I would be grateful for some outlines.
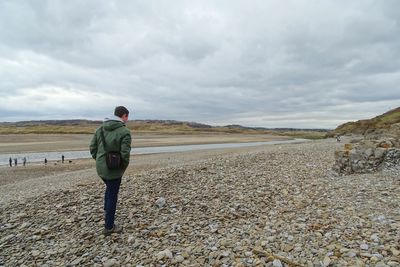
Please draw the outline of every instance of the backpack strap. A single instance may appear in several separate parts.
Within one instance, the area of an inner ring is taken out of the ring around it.
[[[102,141],[105,152],[108,152],[106,148],[106,144],[103,130],[103,127],[100,127],[100,134]]]

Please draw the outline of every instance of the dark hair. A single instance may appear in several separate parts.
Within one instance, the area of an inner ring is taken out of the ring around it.
[[[128,109],[123,106],[118,106],[115,108],[114,115],[121,118],[124,114],[129,115],[129,113]]]

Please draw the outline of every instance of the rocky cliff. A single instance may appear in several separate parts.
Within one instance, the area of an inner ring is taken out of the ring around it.
[[[383,136],[394,137],[400,137],[400,106],[383,114],[378,116],[371,119],[361,120],[354,122],[349,122],[341,125],[336,128],[332,134],[336,135],[353,134],[360,134],[365,136],[369,138],[379,138]]]

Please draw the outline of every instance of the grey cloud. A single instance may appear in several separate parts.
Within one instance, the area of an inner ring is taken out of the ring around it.
[[[289,1],[282,1],[208,1],[195,2],[175,1],[173,5],[168,1],[67,1],[4,1],[0,3],[0,95],[5,102],[0,119],[4,120],[15,110],[11,107],[17,103],[31,107],[33,103],[39,107],[27,113],[15,113],[14,120],[47,116],[41,107],[56,111],[50,115],[69,118],[77,116],[101,117],[108,113],[105,109],[109,109],[121,102],[133,107],[136,118],[157,118],[193,120],[210,123],[235,123],[271,127],[334,127],[341,122],[379,114],[400,103],[400,91],[396,89],[400,79],[400,4],[396,1]],[[48,88],[57,88],[56,94]]]

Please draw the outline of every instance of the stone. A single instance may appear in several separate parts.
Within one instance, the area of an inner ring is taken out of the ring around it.
[[[32,224],[28,222],[25,222],[21,224],[20,228],[25,228],[30,226]]]
[[[132,236],[129,236],[127,242],[129,243],[133,243],[135,240],[136,239]]]
[[[164,207],[166,203],[166,199],[162,197],[161,197],[157,199],[155,203],[155,205],[159,208],[160,208]]]
[[[374,155],[374,149],[370,148],[367,148],[364,152],[365,156],[367,159]]]
[[[327,256],[326,256],[323,261],[323,266],[326,267],[330,265],[331,261],[331,259]]]
[[[82,258],[76,258],[75,260],[70,263],[70,264],[74,266],[79,265],[82,260]]]
[[[182,263],[184,261],[184,257],[181,255],[177,255],[175,258],[175,262],[180,263]]]
[[[377,257],[373,256],[370,258],[371,263],[375,263],[379,261],[379,259]]]
[[[380,260],[381,259],[383,259],[383,256],[381,254],[377,253],[371,255],[374,257],[375,257]]]
[[[377,263],[376,263],[375,267],[388,267],[388,265],[387,265],[383,262],[379,262]]]
[[[294,246],[292,245],[285,244],[283,248],[283,249],[285,252],[289,252],[293,250]]]
[[[345,145],[344,143],[344,149],[349,151],[353,149],[353,144],[346,143]]]
[[[374,157],[378,159],[379,159],[383,158],[387,151],[385,148],[376,148],[374,153]]]
[[[283,267],[283,266],[280,260],[278,259],[274,259],[272,263],[273,267]]]
[[[190,254],[186,251],[184,251],[180,254],[185,258],[189,258],[190,256]]]
[[[112,267],[117,265],[117,260],[115,259],[110,259],[108,260],[103,263],[103,267]]]
[[[223,251],[221,254],[222,257],[229,257],[230,253],[231,255],[230,251]]]
[[[174,258],[173,257],[172,252],[170,250],[166,249],[166,250],[158,252],[156,255],[157,260],[161,260],[165,258],[170,259]]]
[[[389,252],[391,252],[393,256],[397,256],[396,257],[400,255],[400,250],[398,250],[394,248],[393,248],[389,250],[391,251]]]
[[[167,249],[163,252],[165,252],[165,257],[169,259],[172,259],[173,257],[173,255],[171,251]]]
[[[35,257],[39,256],[41,253],[41,252],[37,250],[33,250],[31,253],[32,256]]]
[[[360,249],[364,250],[368,250],[369,248],[370,247],[366,244],[361,244],[360,247]]]
[[[371,235],[370,239],[375,242],[379,242],[379,238],[378,234],[374,234],[372,235]]]
[[[0,243],[5,243],[15,237],[15,235],[13,234],[9,234],[11,235],[8,235],[4,237],[0,240],[1,242]]]
[[[351,251],[350,251],[346,253],[346,256],[352,258],[356,257],[357,254],[355,252]]]
[[[165,252],[163,251],[161,251],[157,253],[156,256],[156,257],[158,261],[164,259],[165,255]]]

